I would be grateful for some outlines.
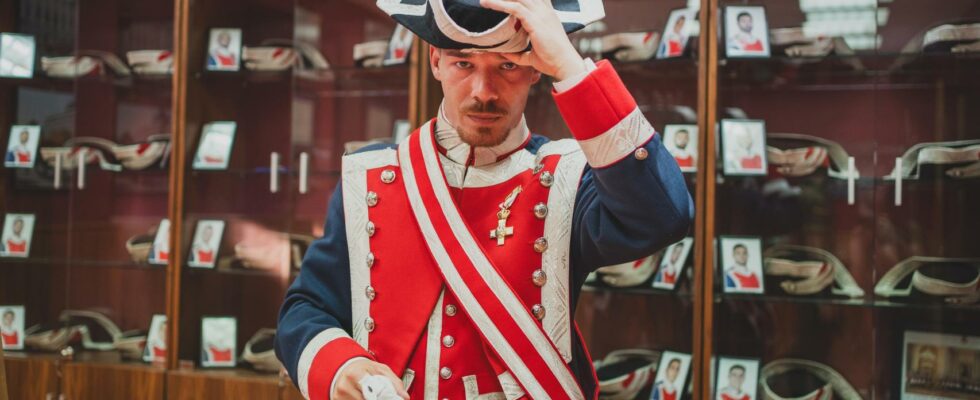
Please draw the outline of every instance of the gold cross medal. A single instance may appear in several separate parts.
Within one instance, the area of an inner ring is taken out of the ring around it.
[[[497,239],[497,246],[504,246],[506,236],[513,236],[514,228],[505,225],[510,214],[509,208],[512,206],[517,196],[523,189],[518,185],[499,206],[500,209],[497,213],[498,222],[496,227],[490,231],[490,239]]]

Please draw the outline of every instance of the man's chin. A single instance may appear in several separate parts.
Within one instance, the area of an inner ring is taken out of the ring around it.
[[[501,127],[490,127],[483,126],[471,128],[459,128],[460,138],[466,143],[475,147],[490,147],[498,145],[503,142],[506,138],[509,130]]]

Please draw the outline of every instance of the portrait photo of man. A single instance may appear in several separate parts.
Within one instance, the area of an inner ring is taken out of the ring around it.
[[[670,351],[665,351],[661,356],[650,399],[653,400],[679,400],[683,395],[686,385],[687,377],[690,366],[691,356],[687,354]]]
[[[2,245],[0,249],[0,256],[11,257],[28,257],[30,251],[32,234],[34,225],[34,214],[6,214],[5,219],[2,240]]]
[[[718,371],[716,385],[717,389],[716,393],[715,400],[757,400],[757,395],[759,360],[723,357],[719,357]]]
[[[768,166],[765,151],[765,122],[760,120],[745,120],[725,119],[721,122],[724,165],[723,170],[726,175],[766,175]]]
[[[207,61],[207,69],[213,71],[239,71],[241,51],[241,30],[232,28],[215,28],[210,31],[209,47]]]
[[[24,348],[24,306],[0,306],[0,343],[4,350],[19,350]]]
[[[33,168],[35,161],[40,132],[40,126],[26,125],[15,125],[11,127],[7,150],[5,157],[4,165],[9,168]]]
[[[728,57],[768,57],[770,53],[768,34],[768,28],[764,8],[757,6],[730,6],[725,8],[726,48]]]
[[[656,57],[659,59],[679,57],[684,54],[690,34],[690,25],[695,18],[696,12],[693,10],[684,8],[671,11],[664,29],[664,33],[657,51]]]
[[[682,172],[695,172],[697,169],[697,156],[698,132],[697,125],[677,124],[669,124],[664,127],[664,140],[665,146],[677,163]]]
[[[757,238],[722,237],[721,241],[724,281],[724,292],[729,293],[764,293],[762,270],[761,240]]]
[[[189,265],[193,267],[206,268],[213,268],[216,262],[224,228],[224,221],[218,220],[200,220],[197,225],[191,250]]]

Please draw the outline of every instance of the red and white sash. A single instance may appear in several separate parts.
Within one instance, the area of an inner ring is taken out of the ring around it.
[[[398,156],[410,205],[421,232],[446,285],[458,299],[477,329],[530,397],[537,399],[565,399],[584,400],[585,396],[568,366],[536,320],[477,242],[472,231],[463,218],[451,196],[437,152],[431,120],[399,146]]]

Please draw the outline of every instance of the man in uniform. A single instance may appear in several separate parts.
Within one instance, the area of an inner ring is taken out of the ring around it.
[[[728,385],[721,389],[716,400],[751,400],[751,396],[742,389],[745,378],[745,367],[740,364],[735,364],[728,370]]]
[[[726,288],[743,289],[756,289],[760,288],[760,282],[757,274],[748,267],[748,248],[742,244],[736,244],[733,248],[733,256],[734,264],[726,269],[725,282]]]
[[[598,386],[589,356],[572,319],[578,294],[588,274],[597,268],[643,258],[682,238],[688,231],[694,208],[678,167],[608,61],[595,63],[579,56],[566,35],[567,17],[581,17],[581,13],[560,10],[602,11],[598,0],[507,0],[483,0],[478,8],[472,0],[417,2],[379,1],[379,5],[427,42],[433,75],[441,82],[445,96],[438,114],[397,146],[374,146],[344,157],[341,184],[331,199],[324,236],[313,243],[281,309],[275,351],[303,395],[312,399],[361,399],[368,382],[384,376],[402,399],[593,399]],[[523,118],[528,92],[543,73],[555,79],[553,96],[575,139],[553,141],[531,134]],[[471,52],[454,39],[482,41],[483,51]],[[489,40],[472,32],[493,27]]]

